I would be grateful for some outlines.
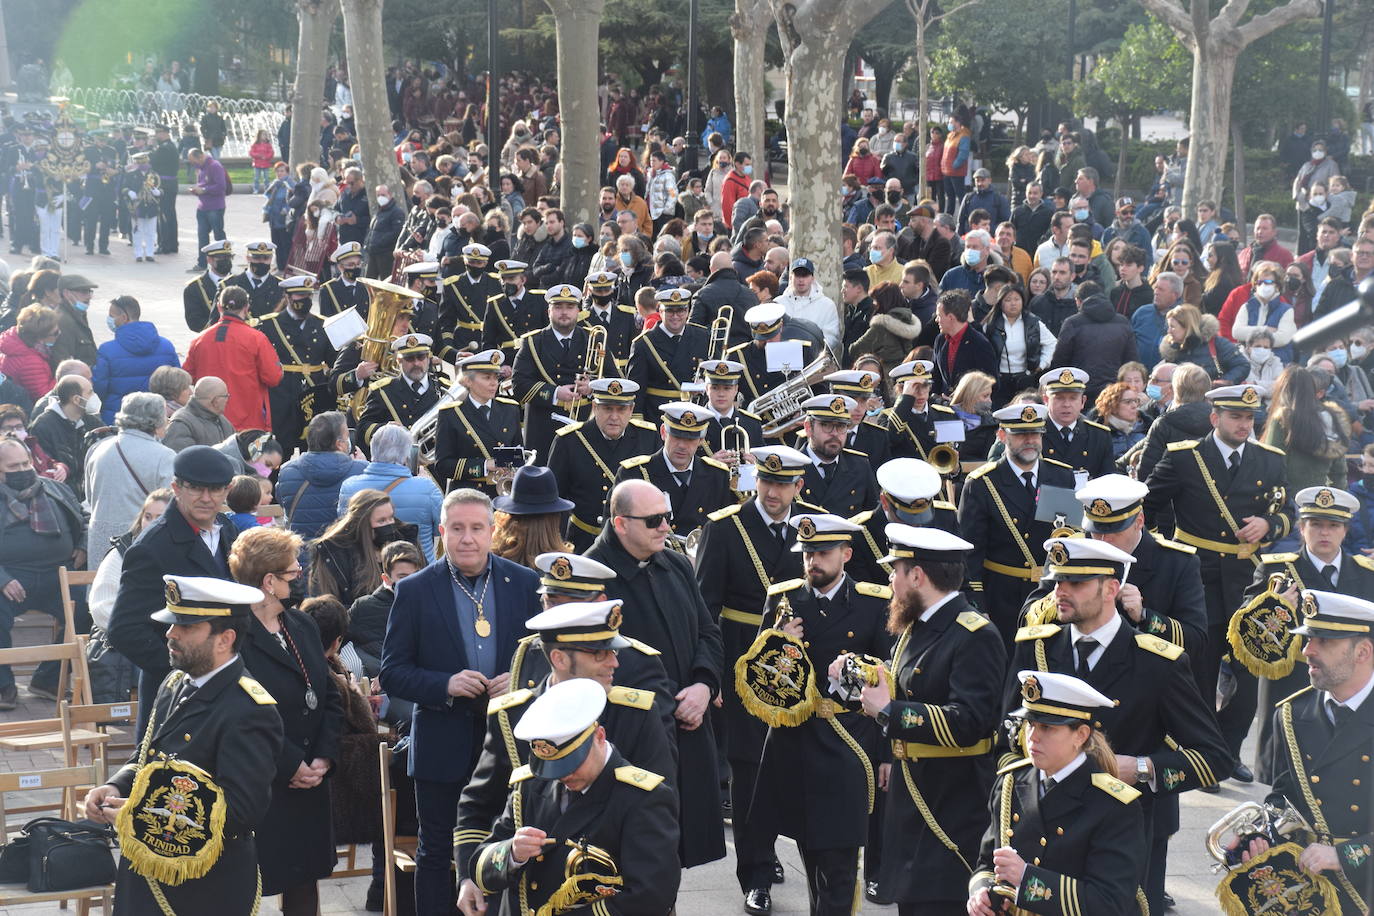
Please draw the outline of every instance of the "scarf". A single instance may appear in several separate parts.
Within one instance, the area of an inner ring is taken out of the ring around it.
[[[1124,434],[1128,434],[1134,430],[1137,421],[1133,421],[1113,415],[1110,415],[1106,418],[1109,425],[1114,429]]]
[[[36,534],[56,536],[60,531],[56,505],[43,486],[43,482],[40,477],[31,487],[24,491],[17,492],[0,483],[0,494],[4,494],[6,505],[5,510],[7,514],[20,521],[27,521],[31,530]]]

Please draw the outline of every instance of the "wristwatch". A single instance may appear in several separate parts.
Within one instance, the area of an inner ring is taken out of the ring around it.
[[[878,726],[885,734],[890,715],[890,710],[891,706],[890,703],[881,710],[878,711],[874,718]]]
[[[1150,774],[1149,758],[1141,756],[1136,758],[1136,782],[1139,786],[1149,784]]]

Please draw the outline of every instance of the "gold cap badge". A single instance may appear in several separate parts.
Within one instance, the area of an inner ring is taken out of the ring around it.
[[[798,528],[798,533],[803,539],[808,540],[814,537],[817,531],[814,521],[809,517],[804,517],[799,521]]]
[[[559,557],[553,563],[550,568],[550,573],[556,580],[566,580],[572,577],[573,573],[571,562],[567,557]]]
[[[1039,683],[1038,678],[1032,675],[1027,677],[1022,685],[1022,696],[1025,701],[1033,703],[1039,701],[1043,695],[1042,689]]]

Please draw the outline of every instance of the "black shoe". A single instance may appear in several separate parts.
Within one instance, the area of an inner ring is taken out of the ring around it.
[[[878,886],[878,882],[874,881],[866,882],[864,895],[867,900],[872,903],[885,906],[892,902],[884,898],[879,894]]]
[[[752,916],[770,916],[772,909],[770,892],[766,889],[752,889],[745,893],[744,902],[744,911]]]
[[[1250,768],[1242,763],[1237,763],[1233,770],[1231,777],[1235,781],[1248,784],[1254,782],[1254,774]]]
[[[368,912],[384,912],[384,890],[385,892],[384,880],[373,879],[368,888],[365,904],[365,910]]]
[[[56,702],[59,698],[57,691],[56,685],[47,685],[30,683],[27,688],[29,695],[39,698],[49,700]]]
[[[0,687],[0,711],[14,710],[17,706],[17,687],[12,684],[4,687]]]
[[[1218,794],[1220,791],[1220,787],[1216,783],[1211,785],[1203,786],[1198,790],[1207,794]]]
[[[779,860],[775,859],[772,864],[772,873],[771,880],[773,884],[782,884],[785,880],[785,871]]]
[[[1162,901],[1163,907],[1165,910],[1176,909],[1176,901],[1167,892],[1163,894]]]

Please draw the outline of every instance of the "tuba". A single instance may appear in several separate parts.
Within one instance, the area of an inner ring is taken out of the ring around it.
[[[800,425],[803,419],[801,404],[812,395],[811,386],[818,383],[824,376],[840,369],[833,356],[827,348],[823,353],[795,375],[750,403],[748,412],[758,415],[763,424],[764,435],[770,438],[780,436]]]
[[[366,329],[359,339],[362,343],[361,361],[377,363],[378,378],[398,375],[398,365],[390,349],[394,324],[397,317],[413,310],[412,300],[422,298],[419,293],[385,281],[361,277],[359,281],[374,290],[369,306]],[[367,385],[355,392],[349,411],[355,419],[360,415],[366,398]]]
[[[440,410],[464,398],[468,392],[460,381],[456,381],[441,394],[439,398],[410,428],[414,444],[418,451],[419,463],[424,466],[432,465],[436,457],[438,417]]]
[[[608,333],[606,326],[594,324],[587,327],[588,337],[587,349],[582,370],[579,374],[579,379],[595,380],[603,377],[607,349]],[[574,422],[581,420],[582,399],[575,401],[569,413]]]

